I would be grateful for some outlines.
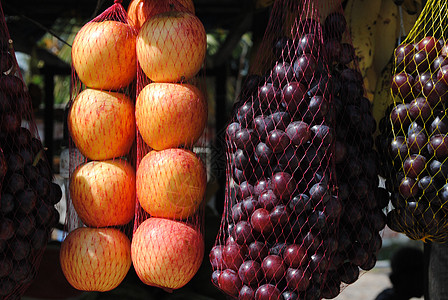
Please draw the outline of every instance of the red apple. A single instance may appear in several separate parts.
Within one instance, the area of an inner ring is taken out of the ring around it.
[[[112,228],[94,228],[82,227],[70,232],[61,245],[60,254],[60,261],[62,270],[69,283],[76,289],[87,291],[98,291],[102,292],[111,290],[118,286],[125,277],[131,265],[131,244],[127,236],[119,230]]]
[[[197,272],[201,264],[204,253],[204,242],[202,234],[197,230],[182,222],[167,219],[151,217],[139,225],[133,236],[131,248],[131,253],[133,265],[138,276],[142,282],[148,285],[160,287],[170,290],[180,288],[189,282]]]
[[[91,227],[103,227],[128,224],[133,218],[135,209],[135,170],[127,161],[119,159],[114,160],[102,161],[91,161],[78,167],[71,176],[70,181],[70,194],[73,205],[78,215],[84,224]]]
[[[135,119],[134,106],[130,98],[123,94],[114,92],[109,92],[91,89],[86,89],[79,94],[74,100],[68,115],[68,127],[72,138],[79,151],[88,158],[94,160],[105,160],[126,155],[130,149],[135,137]]]
[[[194,15],[186,12],[173,11],[156,15],[143,24],[139,32],[137,39],[137,59],[143,71],[149,79],[155,82],[172,82],[187,81],[197,74],[201,67],[205,58],[206,50],[206,33],[203,25],[199,19]]]
[[[158,151],[150,151],[141,161],[137,169],[136,184],[137,197],[142,208],[153,217],[161,217],[175,219],[184,219],[194,214],[201,205],[205,193],[206,183],[206,171],[204,166],[200,159],[192,152],[188,150],[175,148]]]
[[[137,98],[135,110],[136,123],[140,133],[145,143],[153,149],[160,150],[182,146],[188,147],[192,147],[201,135],[206,125],[207,119],[207,102],[201,91],[195,86],[188,84],[158,83],[151,83],[144,88],[139,94]]]
[[[127,11],[130,22],[138,31],[146,20],[154,16],[154,15],[170,11],[177,11],[188,12],[194,15],[195,11],[194,5],[192,0],[132,0],[129,5]]]
[[[135,48],[136,42],[136,32],[132,26],[118,21],[104,21],[102,22],[90,22],[83,26],[76,35],[72,47],[72,60],[73,66],[79,78],[87,87],[105,90],[116,90],[128,86],[135,79],[137,69]]]

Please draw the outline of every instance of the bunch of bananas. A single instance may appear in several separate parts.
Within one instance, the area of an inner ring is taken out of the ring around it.
[[[350,31],[352,41],[358,58],[359,69],[363,76],[367,97],[373,102],[373,115],[378,122],[383,116],[386,109],[393,101],[390,92],[390,82],[392,74],[393,62],[392,58],[395,49],[401,41],[403,36],[407,35],[414,25],[419,15],[423,8],[423,0],[347,0],[344,9]]]

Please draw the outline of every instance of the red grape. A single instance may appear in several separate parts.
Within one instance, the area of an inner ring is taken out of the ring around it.
[[[307,290],[310,284],[310,275],[302,269],[288,268],[286,272],[286,279],[288,288],[295,290],[299,292]]]
[[[437,57],[440,52],[442,48],[442,46],[435,37],[427,36],[418,42],[417,46],[417,50],[426,52],[430,61],[432,61]]]
[[[258,241],[254,241],[248,245],[248,252],[247,257],[252,260],[256,260],[261,262],[268,254],[268,249],[267,245],[263,242]]]
[[[403,73],[398,73],[394,75],[391,86],[392,92],[395,95],[401,97],[404,101],[408,102],[415,98],[413,93],[414,79],[410,74],[401,72]]]
[[[283,99],[285,102],[287,111],[291,116],[295,116],[297,112],[301,112],[304,107],[306,107],[306,99],[307,95],[306,94],[307,90],[306,86],[301,83],[293,81],[294,82],[290,82],[283,87]]]
[[[233,241],[229,241],[224,247],[222,251],[222,256],[225,266],[236,271],[238,270],[240,266],[243,262],[246,256],[247,252],[247,247],[239,244]]]
[[[280,198],[281,199],[289,199],[289,197],[293,194],[295,190],[297,185],[295,180],[289,173],[285,172],[278,172],[272,175],[271,182],[272,189],[276,196]]]
[[[418,186],[415,179],[408,177],[404,177],[401,181],[399,185],[399,191],[400,193],[403,197],[408,198],[415,197],[418,193]]]
[[[406,68],[409,64],[412,59],[414,54],[415,54],[415,49],[414,45],[410,44],[403,43],[396,48],[394,53],[395,57],[395,66],[401,70],[406,69],[406,71],[408,71],[412,72],[414,70],[410,70]]]
[[[240,267],[238,273],[238,274],[240,278],[243,283],[248,285],[257,286],[260,281],[262,280],[263,272],[262,272],[260,263],[256,261],[252,260],[246,260]]]
[[[253,288],[246,285],[242,285],[244,286],[240,289],[238,297],[238,300],[254,300],[255,298],[255,292]]]
[[[280,291],[275,285],[271,284],[264,284],[259,287],[258,288],[255,293],[255,300],[282,300],[281,297],[281,293]]]
[[[429,155],[434,156],[439,159],[443,159],[447,157],[448,155],[448,135],[446,135],[436,134],[431,137],[428,146]]]
[[[222,269],[226,267],[223,264],[223,257],[222,257],[224,245],[215,245],[211,250],[209,256],[209,258],[211,265],[214,269],[219,268],[217,269]]]
[[[288,125],[286,129],[286,133],[291,141],[293,145],[299,146],[304,144],[310,140],[311,136],[309,126],[307,123],[300,121],[294,121]]]
[[[286,264],[290,267],[293,268],[297,268],[301,266],[306,266],[307,262],[307,250],[303,245],[295,244],[289,244],[291,245],[287,245],[283,253],[283,259]]]
[[[269,215],[269,211],[264,208],[260,208],[256,210],[255,210],[252,215],[250,219],[250,222],[254,230],[263,234],[267,234],[272,233],[273,228],[273,224],[271,223]]]
[[[242,283],[236,271],[232,269],[226,269],[221,272],[218,278],[218,284],[219,288],[229,295],[237,297],[242,286]]]
[[[267,137],[266,141],[266,145],[275,153],[283,152],[287,147],[289,144],[290,146],[290,140],[288,136],[283,130],[275,129],[271,131],[270,131]]]
[[[282,279],[286,271],[286,267],[284,263],[283,264],[283,259],[278,255],[267,255],[263,260],[261,264],[261,267],[266,278],[267,279],[265,280],[278,282]]]

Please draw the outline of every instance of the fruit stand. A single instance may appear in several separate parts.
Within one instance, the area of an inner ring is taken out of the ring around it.
[[[448,191],[446,103],[448,98],[447,37],[440,28],[446,22],[444,1],[396,0],[277,0],[273,1],[189,0],[41,1],[37,8],[32,0],[2,1],[4,17],[0,85],[0,151],[1,199],[0,212],[0,299],[50,299],[59,298],[97,299],[344,299],[344,289],[356,285],[359,278],[390,259],[392,250],[405,244],[425,250],[425,299],[439,299],[443,292],[444,268],[435,262],[444,259],[444,244],[448,239]],[[50,276],[60,288],[51,291]]]

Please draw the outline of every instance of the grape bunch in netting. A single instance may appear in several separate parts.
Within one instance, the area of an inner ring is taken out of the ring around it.
[[[395,62],[391,84],[391,91],[394,101],[387,111],[385,116],[380,122],[381,133],[378,139],[378,149],[382,149],[384,156],[390,158],[384,165],[384,172],[387,179],[387,188],[391,194],[393,208],[388,215],[388,225],[395,231],[404,233],[410,238],[423,241],[446,242],[448,237],[447,207],[448,195],[447,175],[448,171],[448,137],[446,105],[448,98],[448,66],[446,38],[447,8],[445,1],[428,1],[412,30],[402,43],[395,49],[394,56]]]
[[[386,218],[382,210],[387,205],[388,197],[386,190],[378,187],[378,156],[374,148],[373,133],[376,127],[368,99],[364,97],[363,80],[357,68],[355,54],[347,30],[346,21],[339,2],[333,3],[333,10],[318,1],[278,1],[274,5],[265,35],[251,73],[246,80],[238,101],[234,106],[232,119],[226,130],[227,162],[226,199],[219,234],[209,255],[213,269],[212,280],[222,292],[239,299],[316,299],[336,297],[344,286],[357,280],[362,270],[370,270],[376,264],[376,256],[382,244],[380,232],[385,226]],[[331,10],[324,17],[318,12]]]

